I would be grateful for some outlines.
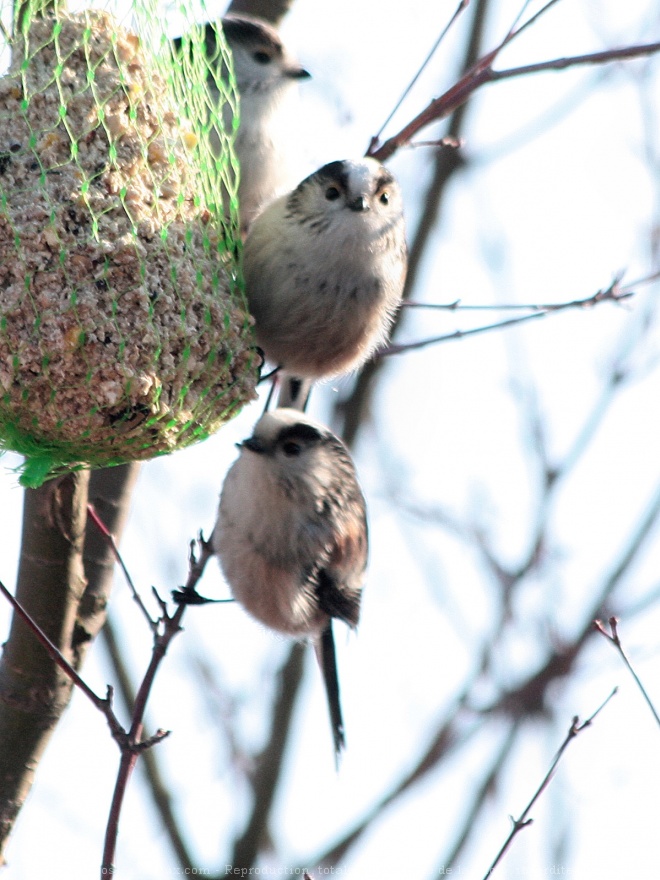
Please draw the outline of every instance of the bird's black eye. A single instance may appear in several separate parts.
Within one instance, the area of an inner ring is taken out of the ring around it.
[[[340,196],[340,190],[335,186],[329,186],[325,192],[325,198],[330,201],[337,200]]]
[[[389,204],[390,198],[389,192],[387,191],[383,191],[379,198],[379,201],[384,205],[385,205]]]
[[[270,55],[268,53],[261,51],[256,51],[253,55],[253,59],[259,64],[264,65],[269,64],[272,60]]]
[[[294,457],[299,455],[302,450],[302,446],[298,443],[290,440],[283,444],[282,448],[286,456],[290,457]]]

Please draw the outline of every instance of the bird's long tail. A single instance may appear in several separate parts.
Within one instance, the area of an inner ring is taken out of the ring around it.
[[[337,670],[336,655],[332,624],[331,620],[314,645],[316,654],[324,680],[332,730],[336,762],[338,763],[340,755],[345,746],[344,727],[341,708],[339,682]]]

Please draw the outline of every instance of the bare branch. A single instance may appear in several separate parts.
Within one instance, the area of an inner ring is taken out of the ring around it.
[[[259,850],[259,846],[267,829],[271,814],[271,810],[283,765],[283,756],[289,733],[297,691],[302,679],[305,651],[304,644],[294,643],[284,664],[278,674],[277,689],[268,741],[258,760],[257,771],[253,780],[254,801],[250,817],[242,834],[235,842],[231,859],[231,863],[236,869],[249,870],[255,863]]]
[[[114,858],[116,847],[120,815],[127,786],[135,766],[139,751],[145,747],[145,742],[153,744],[154,738],[142,742],[142,735],[145,709],[157,672],[173,638],[181,631],[181,622],[187,606],[184,602],[178,605],[173,615],[169,615],[165,604],[154,589],[155,595],[161,607],[162,615],[155,638],[150,662],[136,694],[128,737],[128,746],[122,749],[120,764],[106,829],[102,863],[102,877],[114,873]],[[191,542],[189,552],[189,572],[183,592],[194,592],[197,584],[209,559],[213,554],[212,548],[200,531],[197,545],[200,552],[197,556],[195,542]],[[155,741],[160,741],[165,734],[157,735]]]
[[[152,619],[144,603],[135,586],[132,578],[125,564],[115,541],[114,537],[98,515],[92,503],[87,505],[87,509],[88,515],[92,521],[107,541],[111,549],[113,556],[120,567],[134,599],[148,623],[150,630],[155,634],[157,630],[157,622]]]
[[[121,744],[125,743],[126,734],[114,714],[111,707],[112,699],[112,691],[110,687],[106,698],[99,697],[86,683],[30,615],[10,592],[2,582],[0,582],[0,591],[10,603],[18,615],[27,625],[55,663],[60,667],[71,680],[99,710],[105,714],[114,738]]]
[[[601,621],[597,620],[594,621],[594,628],[604,636],[617,650],[627,668],[631,674],[638,688],[652,713],[656,723],[660,728],[660,717],[650,697],[624,650],[618,632],[618,622],[616,616],[609,617],[610,633],[606,631]]]
[[[528,5],[528,0],[526,0],[521,11],[504,39],[492,50],[469,66],[457,83],[441,96],[433,100],[424,111],[396,135],[386,141],[379,147],[372,142],[368,154],[384,162],[393,155],[399,147],[409,142],[414,135],[424,127],[454,112],[467,101],[471,94],[481,85],[489,81],[489,75],[492,70],[491,65],[503,48],[507,45],[555,4],[559,0],[549,0],[539,11],[520,27],[515,26]]]
[[[376,135],[371,138],[370,149],[377,144],[383,131],[389,123],[418,80],[421,75],[428,65],[445,37],[456,21],[469,4],[469,0],[461,0],[446,26],[442,30],[425,59],[397,102],[385,121],[381,126]]]
[[[435,153],[432,178],[422,200],[422,212],[410,248],[404,298],[407,299],[415,288],[427,245],[438,218],[438,214],[447,185],[454,175],[463,166],[463,159],[457,150],[439,150]],[[359,374],[353,390],[348,398],[340,403],[338,416],[343,422],[342,436],[349,446],[354,443],[364,411],[368,405],[373,385],[383,361],[373,358],[363,368]],[[469,38],[466,46],[462,69],[470,69],[481,50],[487,14],[491,0],[477,0],[474,8]],[[466,119],[467,106],[463,105],[457,108],[449,123],[447,135],[460,142]],[[400,311],[395,320],[395,330],[401,318]]]
[[[145,773],[154,805],[161,818],[163,827],[182,870],[191,869],[195,864],[172,804],[172,795],[165,783],[159,764],[158,753],[149,749],[142,754],[141,766]],[[128,715],[132,716],[135,703],[135,693],[119,642],[109,616],[101,632],[101,639],[107,649],[117,684],[117,690],[121,697]]]
[[[428,303],[409,300],[401,304],[403,308],[424,309],[431,309],[447,311],[515,311],[551,312],[577,308],[586,308],[607,301],[619,303],[633,297],[636,293],[630,288],[659,279],[660,272],[654,274],[624,287],[619,286],[619,278],[615,279],[607,289],[601,290],[587,297],[561,302],[539,303],[515,303],[465,304],[459,298],[450,303]]]
[[[570,67],[608,63],[619,60],[648,56],[660,52],[660,42],[611,49],[599,52],[566,57],[499,71],[493,70],[491,65],[503,48],[553,5],[552,0],[534,16],[518,29],[510,32],[500,44],[480,59],[444,94],[432,100],[429,105],[399,132],[379,146],[372,142],[368,153],[384,163],[401,147],[410,142],[417,133],[429,125],[446,117],[467,101],[477,89],[486,84],[533,73],[554,70],[564,70]]]
[[[102,860],[102,877],[114,873],[114,859],[121,811],[127,786],[135,766],[139,752],[137,747],[141,740],[145,707],[159,666],[163,659],[171,640],[181,629],[180,623],[185,611],[186,605],[179,605],[172,617],[165,616],[163,620],[164,626],[162,634],[156,637],[149,665],[137,693],[132,715],[131,724],[128,734],[128,748],[122,749],[119,768],[107,823]]]
[[[541,783],[518,819],[512,819],[512,828],[508,836],[488,870],[484,876],[484,880],[488,880],[516,836],[521,830],[529,825],[533,820],[528,817],[535,803],[548,786],[566,749],[576,736],[592,724],[596,717],[613,697],[616,692],[615,688],[598,708],[581,725],[577,716],[574,717],[565,738],[555,756],[549,769]]]
[[[634,295],[632,291],[620,288],[619,283],[621,279],[617,276],[607,289],[600,290],[591,296],[562,303],[555,303],[543,305],[515,306],[473,306],[474,309],[495,309],[499,308],[512,309],[520,308],[532,311],[524,316],[513,318],[466,330],[460,330],[411,343],[391,344],[380,349],[374,356],[379,358],[391,356],[445,342],[461,339],[465,337],[524,323],[533,319],[566,310],[593,307],[604,302],[618,303]],[[404,306],[439,308],[454,310],[461,307],[457,302],[444,306],[434,305],[426,306],[422,303],[404,303]]]
[[[428,338],[414,342],[397,344],[393,343],[384,347],[377,351],[374,357],[383,358],[404,353],[409,351],[418,350],[433,345],[461,339],[466,337],[523,323],[539,318],[544,317],[546,313],[536,312],[524,316],[497,322],[466,330],[457,330],[451,333]]]
[[[548,71],[561,71],[570,67],[608,63],[620,60],[626,60],[653,55],[660,51],[660,42],[616,48],[581,55],[564,57],[499,71],[491,71],[490,83],[527,74]]]

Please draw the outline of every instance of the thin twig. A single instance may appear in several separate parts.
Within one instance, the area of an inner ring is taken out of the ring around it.
[[[178,818],[173,807],[173,798],[162,776],[158,760],[158,753],[148,749],[141,757],[142,767],[155,808],[160,816],[162,826],[178,861],[179,869],[182,873],[191,869],[195,862],[186,842]],[[117,682],[117,689],[128,714],[132,714],[135,698],[135,692],[122,650],[110,615],[109,614],[100,634],[108,652]]]
[[[520,304],[516,303],[490,304],[465,304],[459,299],[449,303],[428,303],[412,301],[402,302],[402,308],[431,309],[449,311],[517,311],[550,312],[560,311],[575,308],[587,308],[605,301],[618,303],[634,296],[636,292],[627,288],[619,288],[613,284],[606,290],[601,290],[594,294],[585,298],[562,302],[546,303],[528,303]],[[658,278],[656,273],[652,280]],[[645,282],[641,280],[637,285]]]
[[[488,880],[498,863],[499,863],[515,837],[521,830],[531,824],[534,819],[528,818],[530,811],[538,799],[548,786],[566,749],[573,739],[593,722],[598,714],[602,711],[615,694],[617,689],[615,688],[596,710],[581,725],[577,716],[574,717],[567,733],[552,762],[550,767],[541,783],[518,819],[512,819],[512,827],[508,836],[488,870],[484,876],[484,880]]]
[[[503,43],[502,46],[507,45],[513,38],[518,36],[535,23],[537,19],[547,12],[550,8],[556,4],[560,0],[550,0],[523,24],[518,27],[517,25],[529,4],[530,0],[526,0],[521,10]]]
[[[0,591],[8,600],[13,607],[15,611],[30,629],[52,659],[92,703],[98,709],[105,715],[113,737],[123,749],[126,744],[127,740],[127,734],[114,713],[112,706],[113,691],[111,686],[108,686],[105,699],[101,697],[92,690],[35,621],[0,580]]]
[[[120,567],[131,592],[133,599],[137,604],[146,620],[153,634],[156,634],[158,625],[156,621],[151,616],[136,588],[129,572],[124,562],[113,535],[105,525],[92,504],[88,504],[87,507],[88,516],[106,539],[118,564]]]
[[[196,542],[191,542],[190,570],[188,580],[185,586],[177,590],[173,590],[171,594],[174,601],[178,604],[194,605],[231,603],[235,601],[232,597],[221,599],[210,599],[197,593],[196,586],[210,557],[214,555],[214,550],[210,541],[205,540],[200,530],[197,541],[200,552],[199,560],[195,559],[194,549]],[[156,594],[157,601],[162,601]],[[273,390],[272,387],[268,400]]]
[[[426,147],[441,147],[452,150],[458,150],[464,146],[464,140],[450,135],[446,135],[438,139],[427,141],[412,141],[405,145],[407,147],[411,149]]]
[[[184,590],[194,590],[202,575],[209,560],[214,553],[211,543],[205,539],[202,530],[198,534],[197,541],[191,541],[189,547],[189,571]],[[199,550],[199,555],[195,553],[196,546]]]
[[[127,786],[135,766],[139,752],[148,744],[152,745],[167,736],[167,732],[159,731],[148,740],[142,741],[143,721],[146,705],[156,674],[172,640],[181,630],[181,622],[186,608],[186,604],[179,604],[173,614],[169,615],[166,604],[154,589],[155,597],[161,609],[161,618],[157,625],[151,659],[149,665],[136,695],[128,737],[128,748],[122,749],[121,759],[106,828],[102,861],[101,877],[104,878],[114,873],[114,863],[120,816]],[[195,587],[202,575],[207,562],[213,552],[200,531],[198,541],[199,555],[196,554],[196,545],[194,541],[190,541],[189,556],[189,573],[184,590],[194,591]]]
[[[368,154],[384,163],[401,147],[409,143],[420,130],[452,113],[457,107],[465,103],[478,88],[486,84],[525,75],[552,70],[564,70],[570,67],[599,64],[651,55],[660,51],[660,42],[611,49],[593,53],[558,58],[543,62],[497,71],[491,66],[501,50],[550,7],[552,1],[518,29],[512,32],[494,49],[479,60],[446,92],[433,100],[409,123],[395,135],[379,146],[372,144]]]
[[[392,119],[399,108],[408,95],[431,60],[443,40],[455,22],[469,4],[469,0],[460,0],[459,4],[447,24],[443,29],[433,45],[427,56],[397,102],[385,121],[381,126],[376,135],[371,138],[371,145],[376,145],[379,141],[382,133]]]
[[[409,142],[414,134],[428,124],[446,116],[462,105],[479,85],[489,81],[493,63],[503,48],[507,45],[559,0],[551,0],[524,24],[517,28],[517,23],[527,7],[529,0],[525,1],[521,11],[503,40],[492,50],[472,64],[455,85],[437,99],[432,100],[425,110],[421,113],[398,134],[388,140],[379,147],[372,141],[367,154],[384,162],[401,146]]]
[[[532,64],[498,71],[492,69],[489,81],[493,82],[538,72],[562,70],[573,66],[599,64],[620,60],[629,59],[657,53],[660,49],[660,42],[651,43],[611,49],[575,56],[562,57]]]
[[[623,648],[618,632],[618,619],[612,615],[609,619],[610,633],[608,633],[600,620],[594,620],[594,628],[603,635],[610,643],[614,645],[632,676],[653,715],[656,722],[660,727],[660,717],[649,695],[632,665],[629,660]]]
[[[444,334],[409,343],[391,344],[380,349],[376,352],[375,357],[380,358],[396,355],[406,352],[416,350],[432,345],[460,339],[469,336],[522,323],[545,316],[546,312],[534,312],[521,317],[506,320],[466,330],[458,330],[448,334]]]
[[[428,338],[411,343],[391,344],[382,348],[376,353],[376,357],[386,357],[426,347],[430,345],[456,340],[469,336],[522,323],[532,319],[570,309],[580,309],[592,307],[603,302],[611,302],[618,303],[634,295],[634,291],[619,286],[621,278],[617,275],[607,289],[602,289],[587,297],[560,303],[521,305],[484,305],[462,306],[459,299],[449,304],[431,304],[404,302],[403,307],[432,308],[453,311],[458,309],[469,310],[525,309],[529,314],[466,330],[456,330],[451,333]],[[648,279],[655,280],[657,272]],[[645,279],[637,283],[643,283]]]

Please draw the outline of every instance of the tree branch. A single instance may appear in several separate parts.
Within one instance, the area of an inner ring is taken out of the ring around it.
[[[443,197],[450,180],[463,165],[464,160],[458,150],[441,149],[435,153],[433,177],[421,202],[423,209],[410,249],[406,282],[403,297],[407,299],[416,286],[418,274],[429,239],[436,226]],[[342,436],[349,447],[354,444],[364,413],[368,408],[374,384],[383,362],[371,359],[360,372],[350,395],[336,406],[337,416],[343,420]],[[478,0],[474,10],[470,35],[463,63],[463,70],[471,68],[480,51],[490,0]],[[448,137],[460,142],[466,119],[467,105],[456,107],[449,125]],[[402,318],[402,314],[399,310],[393,329],[393,335]]]
[[[81,670],[88,649],[103,626],[112,585],[115,560],[115,554],[107,539],[93,523],[87,522],[83,554],[84,569],[87,580],[86,587],[78,608],[74,641],[75,656],[74,665],[76,669]],[[139,462],[91,471],[87,502],[93,505],[96,514],[115,541],[119,541],[127,519],[132,495],[140,468]]]
[[[620,278],[615,278],[608,288],[599,290],[590,296],[566,302],[535,306],[531,305],[518,307],[529,310],[528,314],[465,330],[457,330],[453,332],[408,343],[390,344],[380,349],[374,356],[378,358],[387,357],[445,342],[455,340],[493,330],[497,330],[570,309],[582,309],[595,306],[604,302],[618,303],[633,296],[633,292],[619,285]],[[425,303],[403,303],[409,306],[424,307]],[[451,310],[460,307],[455,303],[444,307]],[[481,308],[499,308],[496,306],[482,306]],[[517,308],[514,306],[505,306],[500,308]],[[441,306],[431,305],[430,307],[441,308]],[[650,276],[652,280],[656,276]]]
[[[166,784],[161,771],[157,751],[149,749],[142,754],[141,764],[155,808],[161,818],[162,824],[180,868],[184,871],[189,871],[197,864],[188,846],[172,806],[172,796]],[[132,717],[135,704],[135,693],[110,616],[99,634],[108,653],[119,693],[128,715]]]
[[[235,842],[231,859],[231,863],[234,869],[249,870],[254,864],[267,830],[273,801],[283,765],[283,755],[288,738],[297,691],[302,680],[305,654],[305,645],[301,643],[294,643],[284,664],[278,674],[277,689],[268,743],[259,757],[257,771],[253,780],[254,801],[250,818],[242,834]]]
[[[89,472],[81,471],[54,480],[37,489],[26,490],[23,517],[22,545],[15,598],[67,661],[75,660],[76,632],[76,617],[85,586],[82,558]],[[0,853],[6,843],[17,816],[32,785],[39,760],[61,715],[70,700],[72,681],[45,649],[36,643],[34,634],[21,616],[15,612],[0,664],[0,825]]]
[[[638,688],[649,708],[657,725],[660,727],[660,716],[647,691],[636,672],[625,652],[622,645],[618,631],[618,622],[616,617],[612,616],[609,620],[610,629],[610,633],[607,632],[601,621],[597,620],[594,623],[595,630],[600,633],[616,648],[626,667],[632,676]]]
[[[155,637],[150,662],[136,694],[126,746],[122,748],[119,768],[108,819],[104,844],[101,872],[102,878],[115,873],[114,863],[120,816],[126,789],[141,750],[149,747],[166,736],[167,732],[159,731],[150,739],[142,742],[142,736],[146,704],[159,668],[172,640],[181,630],[181,622],[187,606],[182,603],[178,605],[173,615],[168,614],[166,604],[153,590],[161,609],[158,631]],[[198,543],[199,555],[195,554],[195,542],[191,542],[189,556],[189,572],[184,591],[194,592],[196,586],[212,553],[210,546],[200,534]]]
[[[592,724],[596,717],[613,697],[616,692],[615,688],[600,706],[583,723],[579,723],[578,716],[574,717],[564,740],[558,750],[546,775],[518,819],[512,819],[512,828],[507,838],[484,876],[484,880],[488,880],[510,846],[516,835],[524,828],[529,826],[533,820],[528,818],[529,814],[535,803],[548,786],[565,751],[576,736]]]
[[[100,532],[107,544],[113,557],[121,569],[134,600],[138,606],[150,629],[154,635],[157,631],[157,621],[153,620],[146,607],[119,552],[118,547],[113,535],[96,511],[94,505],[89,503],[87,509],[89,519]]]
[[[652,55],[660,51],[660,42],[611,49],[593,53],[564,57],[499,71],[493,70],[492,64],[504,47],[554,4],[552,0],[521,27],[509,32],[501,43],[473,64],[457,82],[443,94],[433,100],[399,132],[379,145],[377,138],[373,138],[367,153],[382,162],[387,161],[398,149],[407,144],[423,129],[453,113],[467,101],[477,89],[487,84],[539,72],[563,70],[572,67],[607,63]]]
[[[452,869],[456,864],[460,855],[477,826],[477,820],[482,811],[485,804],[496,788],[503,770],[516,742],[521,725],[520,720],[516,720],[511,724],[500,749],[491,763],[490,769],[486,772],[475,792],[462,824],[458,837],[447,856],[437,874],[437,880],[446,880],[448,873],[447,868]]]

